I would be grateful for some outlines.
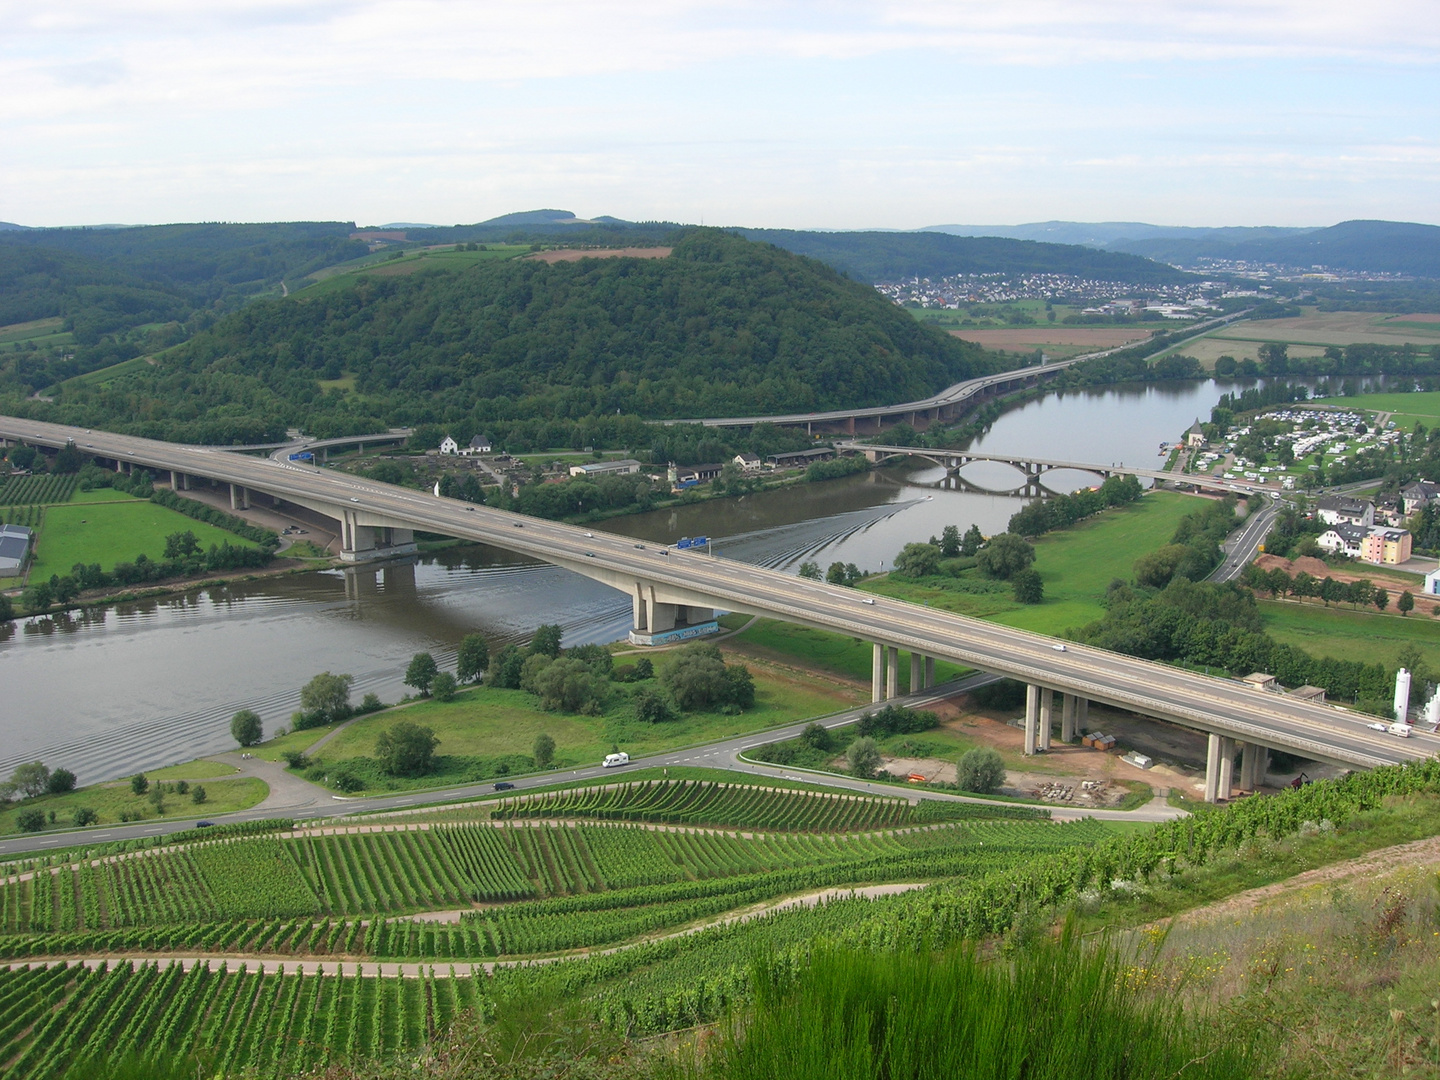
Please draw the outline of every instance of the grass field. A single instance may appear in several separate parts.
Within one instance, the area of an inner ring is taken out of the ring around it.
[[[109,488],[96,488],[89,491],[76,490],[68,501],[73,504],[122,503],[132,504],[138,501],[143,501],[127,493]]]
[[[1402,344],[1409,342],[1418,345],[1440,343],[1440,323],[1423,322],[1404,315],[1390,315],[1365,312],[1324,312],[1305,308],[1302,316],[1270,320],[1245,320],[1220,329],[1210,336],[1223,340],[1342,346],[1360,343]]]
[[[119,822],[120,813],[127,810],[145,820],[161,818],[148,796],[134,796],[128,782],[95,785],[60,795],[46,795],[19,803],[0,806],[0,835],[17,834],[16,817],[21,810],[32,808],[57,815],[54,828],[73,828],[73,815],[78,808],[87,807],[99,814],[99,825],[113,825]],[[207,797],[203,804],[195,804],[191,794],[166,794],[164,818],[204,818],[246,809],[263,801],[269,793],[268,785],[258,778],[212,779],[202,775],[194,778],[202,781]],[[191,774],[187,765],[174,768],[175,780]],[[159,778],[159,772],[146,775]]]
[[[23,343],[33,343],[38,347],[44,347],[73,344],[73,335],[63,329],[63,319],[56,317],[0,326],[0,347],[8,345],[17,347]]]
[[[1416,393],[1378,393],[1325,399],[1327,404],[1346,406],[1359,409],[1393,413],[1392,419],[1400,429],[1412,429],[1418,421],[1428,428],[1440,423],[1440,392],[1420,392]]]
[[[418,701],[402,709],[354,720],[316,753],[317,760],[328,763],[373,755],[378,735],[401,720],[430,726],[439,738],[438,755],[472,757],[529,756],[537,735],[547,733],[556,741],[555,764],[557,768],[598,763],[616,745],[638,757],[839,711],[856,703],[860,696],[853,690],[828,683],[821,677],[787,671],[766,664],[750,663],[756,686],[756,707],[734,716],[715,712],[689,713],[672,722],[651,725],[636,720],[629,696],[617,685],[604,715],[595,717],[539,710],[533,696],[523,691],[478,687],[463,691],[453,702]],[[259,748],[260,756],[274,760],[285,750],[310,747],[326,732],[311,730],[282,737]],[[441,774],[423,780],[429,784],[457,782],[457,778]]]
[[[74,565],[98,563],[108,572],[117,562],[131,561],[142,552],[154,561],[163,557],[165,538],[170,534],[189,530],[194,533],[202,548],[228,541],[235,546],[254,547],[252,543],[223,530],[147,501],[134,501],[93,504],[70,504],[48,508],[44,528],[37,542],[32,577],[68,573]]]
[[[1296,646],[1314,655],[1383,664],[1388,668],[1394,667],[1399,649],[1411,644],[1421,649],[1433,670],[1440,671],[1440,620],[1413,614],[1408,617],[1353,611],[1346,607],[1326,607],[1310,604],[1301,605],[1292,602],[1260,601],[1267,633],[1280,642]]]
[[[47,391],[52,394],[61,393],[67,388],[103,385],[117,378],[142,370],[156,358],[141,356],[102,368],[68,379],[56,384]]]
[[[730,640],[736,649],[747,654],[784,663],[800,663],[808,670],[834,674],[868,686],[872,675],[873,652],[871,643],[842,635],[769,619],[760,619],[748,630]],[[936,682],[944,682],[968,670],[944,661],[936,663]],[[909,684],[909,661],[902,657],[899,678],[900,691],[905,692]]]
[[[381,252],[321,270],[310,275],[309,282],[298,289],[292,288],[290,295],[303,300],[326,294],[337,289],[349,288],[356,276],[363,274],[378,276],[399,276],[427,269],[459,269],[479,263],[507,259],[530,250],[528,245],[489,244],[486,251],[456,251],[449,245],[434,249],[406,251],[400,258],[389,258],[390,252]]]

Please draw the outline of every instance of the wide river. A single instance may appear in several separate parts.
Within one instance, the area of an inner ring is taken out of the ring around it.
[[[561,623],[567,645],[616,640],[630,628],[630,601],[621,594],[573,573],[479,544],[424,557],[418,563],[309,573],[62,616],[31,619],[0,630],[0,778],[28,759],[71,768],[85,784],[232,748],[228,720],[240,708],[256,709],[269,731],[298,707],[298,689],[312,674],[327,670],[355,675],[355,697],[370,690],[393,702],[405,691],[400,679],[411,654],[427,649],[448,663],[462,635],[479,629],[495,645],[524,640],[539,623]],[[938,535],[947,524],[1001,532],[1022,499],[942,489],[943,470],[914,464],[751,496],[615,519],[597,528],[665,544],[692,535],[711,535],[719,555],[792,570],[803,560],[854,562],[864,571],[882,570],[905,543]],[[1208,381],[1051,394],[1005,414],[973,449],[1063,460],[1157,468],[1159,442],[1176,440],[1197,417],[1204,419],[1227,386]],[[1018,475],[1005,466],[976,463],[965,478],[999,488]],[[1064,491],[1095,482],[1092,474],[1051,473],[1050,486]]]

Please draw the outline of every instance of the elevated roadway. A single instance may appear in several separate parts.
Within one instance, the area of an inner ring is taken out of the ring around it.
[[[883,697],[879,661],[884,658],[892,697],[899,649],[910,653],[912,675],[924,659],[939,659],[1023,681],[1032,687],[1080,700],[1096,701],[1210,733],[1214,758],[1232,741],[1284,750],[1305,758],[1361,769],[1425,758],[1440,750],[1440,738],[1420,733],[1406,740],[1367,729],[1364,719],[1336,708],[1254,690],[1240,684],[988,622],[792,576],[691,551],[676,551],[559,523],[521,516],[313,467],[16,418],[0,417],[0,437],[56,448],[72,441],[87,455],[211,479],[275,496],[344,519],[347,536],[361,529],[421,529],[493,545],[562,566],[616,588],[632,598],[638,629],[685,608],[746,612],[836,632],[875,643],[877,700]]]

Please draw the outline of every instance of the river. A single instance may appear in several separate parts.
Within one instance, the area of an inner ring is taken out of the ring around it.
[[[587,578],[480,544],[424,556],[418,563],[307,573],[17,623],[0,631],[0,777],[27,759],[70,768],[87,784],[232,748],[228,720],[239,708],[255,708],[271,731],[298,707],[298,687],[322,670],[354,674],[356,699],[369,690],[392,702],[405,691],[400,679],[412,653],[429,650],[448,664],[462,635],[479,629],[495,646],[524,639],[542,621],[562,624],[567,645],[616,640],[630,628],[629,599]],[[658,543],[707,534],[719,555],[791,570],[804,560],[852,562],[866,571],[882,570],[905,543],[938,535],[947,524],[999,532],[1023,502],[1015,496],[946,490],[940,468],[909,463],[837,480],[616,519],[595,527]],[[1157,467],[1159,442],[1175,440],[1198,417],[1204,419],[1229,384],[1186,382],[1050,394],[1007,412],[972,448],[1094,463]],[[1017,475],[1005,466],[977,462],[964,474],[974,482],[1000,486]],[[1069,472],[1046,476],[1057,491],[1094,483],[1092,474]]]

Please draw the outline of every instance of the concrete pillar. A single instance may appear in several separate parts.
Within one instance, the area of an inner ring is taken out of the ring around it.
[[[245,487],[231,483],[229,486],[230,490],[230,502],[232,510],[249,510],[249,496],[248,491]]]
[[[1077,713],[1076,718],[1077,732],[1083,734],[1088,728],[1088,699],[1077,697]]]
[[[170,473],[172,491],[178,491],[182,490],[182,475],[172,469]]]
[[[1061,742],[1070,743],[1075,741],[1078,736],[1077,729],[1077,696],[1072,694],[1063,694],[1062,701]]]
[[[872,702],[878,703],[884,700],[885,665],[885,647],[877,642],[873,647],[872,670]]]
[[[652,599],[650,606],[650,615],[651,633],[657,633],[672,630],[676,626],[677,605],[657,602]]]
[[[1039,706],[1040,688],[1032,684],[1027,686],[1024,743],[1024,752],[1027,756],[1036,754],[1038,746]]]
[[[1233,790],[1233,772],[1235,748],[1235,739],[1223,737],[1220,740],[1220,753],[1218,787],[1218,797],[1220,801],[1229,801]]]
[[[115,471],[118,473],[123,473],[123,462],[118,459],[115,462]]]
[[[886,696],[887,700],[895,698],[898,694],[898,647],[887,647]]]
[[[1053,691],[1048,688],[1040,688],[1040,705],[1037,749],[1043,752],[1050,750],[1052,731]]]
[[[1267,748],[1255,743],[1245,741],[1241,746],[1241,766],[1240,789],[1253,792],[1263,784],[1264,776],[1264,767],[1262,763],[1268,755]]]
[[[1204,800],[1208,803],[1216,803],[1218,800],[1221,748],[1222,737],[1212,733],[1207,736],[1207,752],[1204,793]]]
[[[922,656],[912,651],[910,657],[910,668],[909,693],[914,694],[921,688],[922,676]]]
[[[647,613],[647,607],[641,586],[637,583],[635,594],[632,598],[632,610],[633,614],[632,623],[633,629],[638,632],[648,632]]]
[[[928,656],[924,658],[924,680],[923,685],[925,689],[932,688],[935,684],[935,659]]]

